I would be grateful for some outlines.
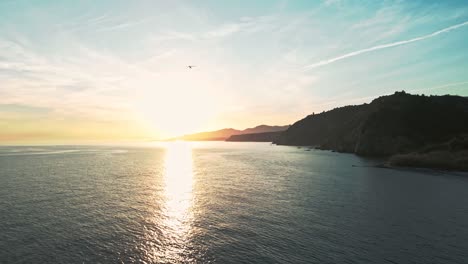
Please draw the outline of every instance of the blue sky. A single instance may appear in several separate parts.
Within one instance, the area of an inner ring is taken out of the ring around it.
[[[246,128],[260,124],[290,124],[308,114],[344,105],[367,102],[377,96],[403,90],[416,93],[468,95],[468,1],[348,1],[344,0],[304,1],[53,1],[2,0],[0,4],[0,125],[5,128],[0,134],[2,141],[41,141],[147,139],[226,127]],[[190,64],[198,66],[192,70],[185,68]]]

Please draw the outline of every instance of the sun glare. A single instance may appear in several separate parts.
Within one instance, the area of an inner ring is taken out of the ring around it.
[[[220,100],[216,98],[216,93],[208,77],[205,77],[200,74],[192,73],[180,72],[177,74],[169,73],[159,82],[165,86],[151,87],[147,87],[142,94],[139,95],[138,102],[136,106],[137,113],[150,128],[158,135],[165,137],[172,137],[205,130],[220,112]]]

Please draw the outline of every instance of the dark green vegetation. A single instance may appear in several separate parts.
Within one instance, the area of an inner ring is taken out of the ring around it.
[[[441,168],[453,170],[461,170],[468,171],[468,135],[456,137],[449,141],[444,143],[431,146],[424,148],[419,151],[405,154],[397,154],[391,157],[388,162],[388,165],[393,166],[423,167],[432,168]]]
[[[318,148],[358,154],[364,156],[390,156],[389,165],[415,166],[467,170],[467,155],[468,151],[466,134],[468,134],[468,98],[457,96],[425,96],[413,95],[402,92],[397,92],[392,95],[379,97],[368,104],[341,107],[323,113],[310,115],[294,124],[277,139],[274,143],[282,145],[315,146]]]

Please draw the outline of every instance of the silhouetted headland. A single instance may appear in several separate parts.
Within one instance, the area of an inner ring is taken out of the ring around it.
[[[272,142],[278,139],[283,132],[284,131],[280,131],[276,132],[272,132],[256,133],[245,134],[233,135],[226,139],[226,141],[237,142]]]
[[[248,128],[243,130],[239,130],[231,128],[228,128],[214,131],[204,132],[186,135],[180,137],[169,139],[170,140],[176,140],[199,141],[224,141],[234,135],[236,135],[262,133],[276,132],[285,131],[290,126],[278,126],[260,125],[253,128]]]
[[[468,170],[468,98],[459,96],[429,96],[408,94],[403,91],[375,99],[369,104],[355,105],[336,108],[330,111],[310,115],[303,119],[296,122],[286,131],[282,133],[274,143],[279,145],[312,146],[320,149],[351,153],[363,156],[380,156],[389,158],[387,164],[391,166],[410,166],[460,170]]]

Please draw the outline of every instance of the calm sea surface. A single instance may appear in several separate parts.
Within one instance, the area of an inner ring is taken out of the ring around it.
[[[468,263],[468,175],[420,170],[399,170],[370,167],[379,162],[364,159],[351,155],[258,143],[190,143],[177,142],[141,147],[79,146],[0,147],[0,263],[239,263]]]

